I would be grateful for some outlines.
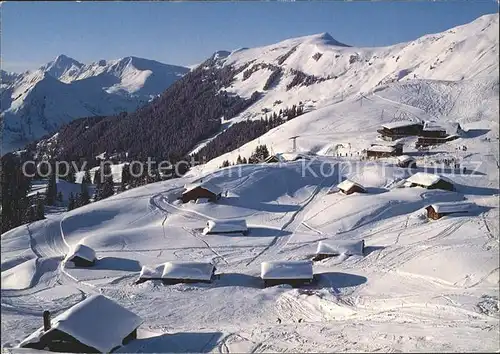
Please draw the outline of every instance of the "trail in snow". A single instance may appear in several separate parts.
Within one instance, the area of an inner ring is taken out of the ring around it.
[[[245,264],[248,266],[253,263],[260,258],[265,254],[269,253],[270,256],[279,253],[282,248],[286,246],[288,242],[293,236],[293,232],[301,225],[303,220],[303,216],[299,219],[298,217],[304,214],[307,207],[315,198],[321,190],[324,180],[315,188],[315,189],[303,204],[299,208],[296,212],[294,212],[288,221],[281,227],[281,231],[288,232],[288,235],[282,235],[275,236],[268,246],[266,247],[259,253],[249,261]]]
[[[182,228],[198,240],[204,243],[209,250],[215,254],[217,258],[215,259],[220,259],[224,261],[226,264],[230,264],[229,263],[224,257],[211,247],[209,243],[201,237],[196,234],[197,233],[193,231],[186,228]]]

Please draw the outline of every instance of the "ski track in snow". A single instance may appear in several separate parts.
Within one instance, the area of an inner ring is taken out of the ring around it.
[[[287,244],[289,240],[293,237],[293,233],[302,223],[303,218],[299,219],[297,217],[305,213],[306,208],[315,198],[318,194],[322,188],[323,181],[315,189],[307,199],[300,207],[281,228],[281,231],[289,232],[289,235],[286,236],[282,235],[275,236],[269,245],[248,262],[245,264],[248,266],[253,263],[264,255],[269,256],[275,255],[281,251]]]

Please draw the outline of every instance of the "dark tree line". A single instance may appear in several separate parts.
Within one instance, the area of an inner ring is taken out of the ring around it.
[[[249,120],[236,123],[219,135],[204,147],[194,156],[196,161],[207,161],[238,148],[250,141],[262,135],[270,129],[269,120],[267,123],[262,120]]]
[[[31,189],[31,179],[24,174],[22,168],[23,161],[19,156],[9,153],[1,157],[1,185],[0,196],[2,203],[2,208],[1,212],[2,216],[1,234],[20,225],[38,220],[44,219],[44,199],[38,194],[33,197],[28,197],[28,194]],[[28,170],[27,173],[31,174],[33,171]]]
[[[330,75],[326,77],[318,77],[314,75],[310,75],[298,70],[292,69],[291,70],[291,71],[294,76],[291,82],[286,87],[287,91],[297,86],[309,86],[313,84],[318,83],[334,78],[336,77],[331,77]]]
[[[56,175],[54,169],[52,169],[52,173],[49,175],[48,180],[46,192],[45,201],[47,205],[55,205],[58,198],[57,186],[56,179]]]
[[[253,73],[261,69],[269,69],[272,71],[270,75],[263,86],[263,90],[265,91],[277,85],[282,75],[283,71],[281,67],[277,65],[266,63],[258,63],[260,64],[255,64],[249,69],[243,70],[243,76],[242,81],[244,81],[251,77]]]
[[[294,46],[286,53],[278,57],[277,60],[278,65],[282,65],[297,49],[298,46]]]
[[[278,84],[281,78],[282,74],[282,69],[278,67],[278,68],[273,69],[272,73],[270,75],[266,81],[263,87],[263,90],[268,90]]]
[[[68,211],[72,210],[79,207],[89,204],[91,200],[89,189],[89,185],[91,184],[91,177],[88,168],[84,173],[80,186],[80,192],[75,195],[71,192],[68,199]]]
[[[107,163],[103,167],[103,172],[100,167],[96,172],[94,180],[94,184],[96,184],[96,188],[94,196],[94,200],[97,201],[105,199],[115,194],[113,176],[111,173],[111,168]],[[101,178],[101,174],[104,176]]]
[[[220,134],[194,155],[196,161],[207,161],[231,151],[232,151],[257,138],[274,128],[282,124],[291,119],[303,114],[303,105],[294,105],[290,108],[281,109],[277,115],[276,111],[269,115],[265,115],[261,120],[249,120],[236,123],[230,126],[227,130]]]
[[[316,61],[317,61],[321,58],[323,54],[319,52],[317,52],[311,57]]]
[[[239,154],[235,163],[231,163],[229,160],[224,160],[221,166],[219,167],[228,167],[233,165],[246,164],[255,164],[264,162],[270,155],[269,151],[266,145],[262,145],[258,145],[251,155],[248,159],[248,160],[244,157],[242,158]]]
[[[266,145],[262,145],[258,145],[255,150],[251,155],[248,160],[248,163],[253,164],[260,163],[262,162],[269,157],[269,151]]]

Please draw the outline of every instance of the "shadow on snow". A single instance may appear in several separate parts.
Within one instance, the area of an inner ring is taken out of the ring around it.
[[[88,269],[97,270],[112,270],[127,271],[136,272],[141,270],[141,266],[139,262],[135,260],[125,258],[115,257],[104,257],[99,259],[94,266]]]
[[[218,341],[222,336],[222,332],[181,332],[177,333],[166,333],[153,337],[138,339],[134,340],[127,345],[117,350],[117,352],[128,353],[132,352],[151,353],[159,353],[163,352],[174,353],[207,353],[212,351],[216,346]]]

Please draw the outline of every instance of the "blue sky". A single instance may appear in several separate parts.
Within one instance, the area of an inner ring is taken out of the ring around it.
[[[428,33],[439,32],[471,21],[484,14],[498,12],[498,3],[494,0],[462,0],[464,1],[346,2],[334,1],[292,2],[81,2],[5,2],[1,5],[2,27],[1,50],[4,70],[20,72],[29,69],[33,69],[53,59],[59,54],[64,54],[85,63],[103,59],[114,59],[131,55],[160,61],[168,64],[189,65],[199,63],[216,51],[271,44],[288,38],[328,31],[338,41],[355,46],[383,46],[411,40]]]

